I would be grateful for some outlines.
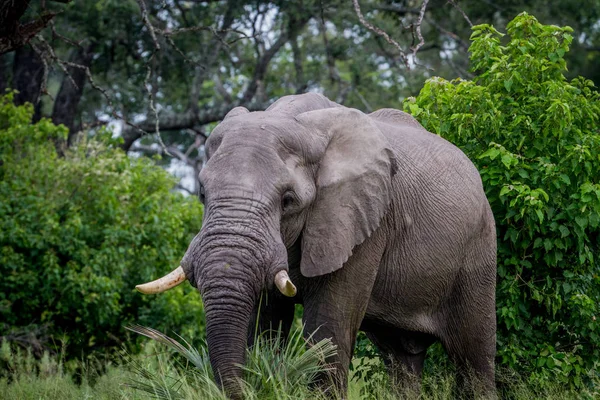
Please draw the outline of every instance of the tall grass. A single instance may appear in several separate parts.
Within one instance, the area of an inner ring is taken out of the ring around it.
[[[27,352],[13,349],[5,342],[0,346],[0,399],[6,400],[145,399],[151,398],[225,400],[225,395],[214,382],[205,346],[193,347],[182,338],[173,339],[153,329],[136,326],[131,329],[152,339],[139,355],[121,357],[120,362],[95,365],[88,363],[65,363],[59,355],[52,356],[47,353],[39,360]],[[259,336],[252,348],[248,350],[243,382],[244,393],[247,399],[281,400],[296,399],[336,399],[335,395],[326,395],[310,385],[318,373],[330,368],[323,360],[336,352],[335,347],[327,340],[321,341],[307,350],[301,332],[298,328],[285,340],[277,333]],[[368,365],[373,367],[351,379],[347,400],[370,399],[394,400],[399,399],[440,400],[453,399],[454,377],[450,368],[431,363],[427,366],[419,394],[410,388],[393,389],[379,359],[373,359],[366,363],[362,360],[355,360],[354,364]],[[508,371],[497,372],[499,383],[499,397],[512,400],[531,399],[599,399],[600,394],[590,389],[578,390],[566,388],[555,382],[530,382]]]
[[[135,393],[125,393],[122,385],[133,375],[121,366],[109,364],[102,365],[101,372],[96,366],[92,366],[88,363],[65,364],[60,356],[52,356],[47,352],[39,359],[34,358],[31,352],[18,349],[12,349],[7,342],[3,341],[0,348],[0,399],[7,400],[51,400],[100,399],[104,400],[121,399],[144,399],[148,396],[141,396]]]
[[[246,399],[296,399],[325,397],[316,389],[311,389],[311,384],[319,373],[326,371],[330,368],[324,360],[336,353],[336,349],[329,339],[320,341],[308,348],[300,329],[295,329],[288,338],[283,338],[280,332],[267,332],[255,338],[255,344],[247,351],[246,364],[242,366],[243,374],[242,388]],[[136,367],[139,378],[128,386],[148,393],[161,399],[184,399],[191,398],[214,399],[226,399],[225,394],[215,385],[205,345],[200,352],[181,338],[175,340],[155,330],[139,326],[134,326],[129,329],[165,345],[183,357],[163,360],[159,374],[151,373],[149,368]]]

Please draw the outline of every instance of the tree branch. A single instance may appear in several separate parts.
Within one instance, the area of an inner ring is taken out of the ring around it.
[[[254,96],[262,81],[263,81],[269,64],[272,59],[277,53],[291,38],[294,35],[307,24],[311,17],[308,15],[302,15],[300,18],[291,22],[289,28],[283,32],[273,45],[268,49],[264,53],[257,61],[252,79],[242,97],[241,102],[244,103],[249,102]]]
[[[319,21],[319,28],[322,37],[329,74],[330,81],[333,83],[335,82],[339,83],[341,79],[338,71],[335,65],[335,60],[331,52],[327,35],[325,22],[324,11],[321,3],[321,13]]]
[[[305,79],[303,66],[302,61],[303,61],[302,56],[301,50],[298,44],[297,37],[293,37],[290,43],[292,48],[293,57],[295,73],[296,89],[296,94],[302,93],[305,91],[308,85]]]
[[[180,150],[175,146],[171,146],[163,148],[162,146],[160,147],[149,145],[144,145],[138,143],[129,150],[136,151],[145,153],[156,154],[166,154],[170,156],[178,159],[182,161],[188,165],[193,166],[192,160],[191,160]]]
[[[416,54],[419,49],[423,46],[425,42],[421,32],[421,27],[422,23],[429,0],[423,0],[423,2],[419,14],[416,24],[414,25],[416,34],[419,41],[416,45],[411,48],[413,57],[413,59],[416,59]]]
[[[455,7],[463,17],[469,25],[471,27],[473,27],[473,25],[471,21],[466,14],[462,9],[457,3],[455,0],[448,0],[448,3]]]
[[[69,73],[68,80],[66,76],[63,80],[55,100],[52,113],[52,120],[56,125],[63,124],[69,128],[68,145],[72,144],[78,131],[75,122],[76,112],[81,98],[83,94],[84,85],[86,81],[86,74],[84,69],[70,67],[68,71]],[[94,42],[85,48],[75,48],[71,57],[70,62],[84,66],[89,68],[94,54],[93,51],[95,44]]]
[[[205,60],[205,67],[203,68],[196,67],[196,72],[193,79],[188,102],[188,108],[193,112],[197,112],[199,96],[202,85],[209,75],[209,71],[217,61],[225,41],[223,39],[218,31],[227,32],[233,23],[234,19],[233,11],[235,4],[233,4],[233,0],[230,0],[226,9],[220,29],[218,30],[216,35],[213,34],[211,42],[204,46],[207,52],[203,55]]]
[[[44,29],[57,13],[51,12],[46,12],[38,18],[32,21],[21,24],[19,21],[29,6],[30,0],[5,0],[0,2],[0,55],[18,49],[26,44]],[[72,0],[49,0],[55,2],[67,4]]]
[[[149,19],[148,14],[147,8],[144,0],[137,0],[138,5],[140,9],[142,15],[142,19],[144,24],[148,30],[151,36],[154,46],[155,51],[159,51],[161,47],[157,39],[155,29]]]
[[[393,12],[399,15],[400,16],[404,16],[408,14],[410,14],[419,15],[420,11],[420,9],[416,8],[409,8],[398,5],[390,4],[392,5],[378,5],[373,7],[373,9],[383,11],[388,11]]]
[[[469,46],[469,43],[460,38],[458,35],[450,31],[449,31],[443,27],[438,23],[432,19],[428,18],[427,22],[442,34],[452,39],[461,47],[465,50],[468,50]]]
[[[50,21],[57,13],[47,13],[38,19],[29,23],[19,24],[18,22],[13,32],[6,35],[7,36],[0,37],[0,55],[14,50],[26,44],[47,26]]]
[[[400,58],[407,68],[410,68],[407,56],[405,51],[400,44],[389,36],[386,32],[379,28],[367,22],[363,14],[362,14],[358,0],[353,0],[354,9],[358,17],[360,22],[364,27],[378,35],[384,38],[388,43],[392,45],[398,50]]]
[[[219,77],[216,73],[213,78],[213,83],[214,81],[216,91],[222,96],[226,103],[230,103],[234,100],[233,99],[230,94],[224,86]]]
[[[189,110],[182,113],[175,113],[161,117],[159,123],[159,128],[161,131],[170,130],[175,130],[190,129],[196,126],[199,126],[214,122],[221,121],[229,111],[238,106],[243,105],[251,111],[256,111],[265,109],[269,104],[269,102],[259,102],[243,103],[240,99],[232,103],[226,104],[216,107],[205,108],[196,112]],[[146,132],[154,129],[156,122],[154,118],[150,118],[136,126],[136,129],[128,129],[123,131],[123,136],[124,142],[122,148],[127,151],[131,148],[134,142],[138,139]]]
[[[182,113],[175,113],[163,116],[159,119],[156,112],[145,121],[136,126],[135,129],[124,129],[123,134],[124,142],[122,146],[125,150],[130,149],[135,141],[148,131],[158,133],[162,130],[176,130],[187,129],[221,120],[232,109],[237,106],[243,105],[252,110],[264,109],[268,104],[261,94],[265,75],[269,64],[280,49],[301,29],[307,24],[311,17],[306,13],[300,17],[292,16],[288,29],[284,30],[276,41],[257,59],[253,75],[248,85],[239,99],[231,101],[231,97],[226,95],[220,90],[227,103],[217,107],[198,109],[198,99],[202,85],[212,66],[217,60],[221,46],[227,46],[220,33],[238,31],[230,29],[233,19],[234,1],[230,0],[230,5],[225,14],[222,25],[219,30],[210,30],[214,33],[215,40],[211,45],[206,47],[210,54],[205,68],[198,70],[193,82],[188,110]],[[155,27],[152,29],[161,36],[168,33]],[[169,32],[186,32],[193,28],[183,28]],[[146,14],[144,18],[147,24],[149,20]],[[197,30],[206,30],[199,26]],[[138,0],[141,5],[144,0]]]

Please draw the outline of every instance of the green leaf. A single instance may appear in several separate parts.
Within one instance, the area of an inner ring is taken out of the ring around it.
[[[568,175],[564,174],[560,174],[560,176],[561,180],[567,184],[567,185],[571,185],[571,181]]]
[[[537,209],[535,211],[540,223],[543,223],[544,217],[544,216],[541,210]]]
[[[588,223],[588,218],[583,216],[578,216],[576,217],[575,218],[575,222],[583,229],[585,229],[587,227]]]
[[[506,185],[508,186],[503,186],[500,191],[499,196],[503,196],[512,191],[512,186],[510,186]]]
[[[501,160],[503,164],[504,164],[506,168],[510,168],[511,166],[511,165],[515,159],[512,155],[508,154],[504,154],[501,156]]]
[[[569,279],[574,277],[575,275],[572,271],[566,270],[562,272],[564,277]]]
[[[600,224],[600,214],[596,213],[591,213],[589,216],[589,224],[591,228],[597,228]]]
[[[411,114],[412,115],[416,117],[420,115],[421,114],[423,110],[416,104],[413,103],[409,104],[409,107]]]
[[[545,364],[547,359],[543,357],[538,357],[537,362],[537,364],[536,362],[538,368],[544,367]]]
[[[479,156],[477,157],[480,159],[487,157],[488,157],[492,160],[494,160],[500,153],[500,152],[497,148],[493,147],[489,148],[489,149]]]
[[[536,193],[540,193],[542,195],[546,202],[550,201],[549,200],[549,196],[544,190],[540,189],[536,189]]]

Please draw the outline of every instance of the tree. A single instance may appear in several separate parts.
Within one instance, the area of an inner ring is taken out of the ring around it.
[[[30,104],[18,107],[13,105],[13,95],[0,97],[0,275],[0,338],[32,345],[47,336],[45,346],[60,345],[61,338],[66,340],[66,357],[80,357],[95,351],[106,354],[122,345],[125,324],[136,322],[197,336],[201,333],[202,306],[196,291],[188,285],[164,296],[152,298],[134,292],[135,285],[161,275],[178,263],[190,240],[200,228],[202,208],[197,201],[170,191],[176,181],[169,174],[148,159],[132,159],[114,145],[110,132],[98,134],[97,138],[74,145],[62,157],[57,154],[54,142],[67,136],[66,128],[54,125],[45,118],[31,125],[33,108]]]
[[[35,19],[22,24],[20,20],[29,6],[30,0],[23,0],[18,2],[12,1],[5,1],[0,4],[0,55],[18,49],[26,44],[44,29],[57,13],[47,12]],[[67,3],[72,0],[48,0],[63,3]]]
[[[30,41],[30,46],[6,58],[0,73],[8,82],[12,76],[6,67],[11,61],[14,68],[11,87],[18,89],[21,96],[36,105],[36,116],[46,115],[70,128],[69,144],[73,143],[82,128],[117,120],[125,122],[122,129],[123,147],[149,154],[160,152],[198,170],[202,162],[202,144],[214,123],[218,121],[234,106],[243,105],[251,109],[263,109],[279,96],[311,90],[320,90],[337,101],[367,110],[383,105],[399,105],[399,99],[407,84],[406,68],[397,51],[359,22],[354,8],[349,3],[340,1],[269,2],[227,1],[140,1],[110,2],[98,0],[91,2],[73,2],[63,7],[54,24]],[[44,12],[42,5],[32,2],[26,15],[38,15]],[[364,8],[364,19],[378,25],[377,14],[373,20],[368,3]],[[406,29],[403,35],[409,37],[416,28]],[[54,97],[45,96],[38,102],[40,91]],[[419,26],[416,15],[415,20],[412,25]]]
[[[585,7],[572,6],[572,2],[521,2],[414,0],[393,1],[381,0],[342,1],[306,0],[301,2],[222,0],[217,1],[149,0],[106,1],[97,0],[59,5],[54,3],[30,2],[23,20],[60,11],[48,27],[18,51],[7,55],[0,67],[0,86],[19,89],[18,102],[31,101],[36,107],[36,119],[45,114],[70,129],[67,145],[74,143],[82,129],[109,123],[119,123],[124,149],[149,155],[160,153],[166,156],[163,162],[185,165],[197,173],[202,164],[202,145],[213,126],[233,107],[242,105],[252,110],[262,109],[282,95],[317,90],[340,103],[367,111],[382,107],[399,107],[401,99],[416,92],[432,73],[444,77],[460,76],[469,79],[467,50],[471,23],[505,22],[524,8],[540,14],[546,23],[573,23],[582,47],[590,51],[572,52],[570,56],[584,54],[577,63],[589,76],[593,75],[599,39],[595,28],[600,8],[597,0],[587,0]],[[14,74],[7,69],[12,62]]]
[[[600,277],[598,273],[600,256],[600,135],[598,128],[600,114],[600,96],[592,82],[580,77],[568,81],[565,77],[566,65],[565,58],[573,41],[573,29],[541,24],[533,17],[523,12],[507,25],[507,40],[489,24],[474,26],[470,51],[473,70],[476,74],[473,80],[430,78],[416,98],[408,98],[404,107],[428,129],[458,145],[478,167],[495,216],[498,232],[498,274],[497,297],[499,364],[528,373],[532,379],[557,380],[581,387],[597,374],[600,356]]]

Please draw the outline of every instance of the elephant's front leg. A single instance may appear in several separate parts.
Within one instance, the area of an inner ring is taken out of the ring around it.
[[[248,331],[248,346],[251,347],[254,343],[257,337],[267,332],[272,331],[274,332],[281,329],[281,336],[285,342],[289,334],[293,321],[295,306],[293,299],[285,297],[278,293],[265,291],[261,295],[261,297],[257,303],[250,324]]]
[[[383,252],[383,244],[378,244],[368,240],[355,249],[354,253],[341,269],[324,276],[307,280],[304,298],[304,334],[310,343],[315,343],[323,339],[330,338],[337,347],[337,354],[326,361],[336,369],[319,377],[318,385],[325,389],[331,388],[332,384],[343,397],[346,393],[348,382],[348,372],[358,331],[366,311]]]

